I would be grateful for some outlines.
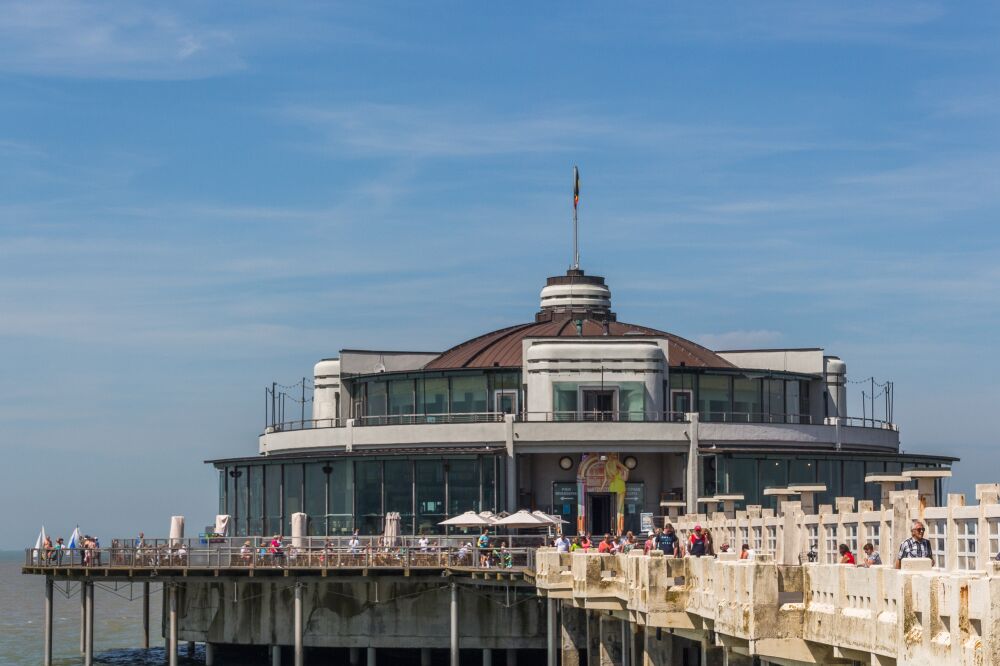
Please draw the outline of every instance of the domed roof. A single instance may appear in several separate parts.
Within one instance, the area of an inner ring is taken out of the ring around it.
[[[550,277],[541,293],[541,311],[536,314],[536,321],[505,328],[482,335],[462,343],[444,352],[426,365],[423,369],[432,370],[465,368],[518,367],[522,366],[522,340],[532,337],[566,337],[651,336],[666,338],[668,343],[668,359],[671,367],[730,368],[735,366],[707,348],[673,334],[647,327],[617,321],[615,313],[610,311],[610,291],[606,286],[602,277],[585,275],[582,270],[572,269],[564,276]]]
[[[522,340],[531,337],[579,337],[576,320],[582,321],[582,338],[605,337],[605,325],[609,336],[654,336],[666,338],[668,343],[668,358],[670,367],[730,368],[735,366],[707,348],[673,334],[642,326],[588,317],[576,318],[570,316],[549,321],[527,323],[497,330],[462,343],[444,352],[425,366],[425,370],[467,368],[518,367],[522,366]]]

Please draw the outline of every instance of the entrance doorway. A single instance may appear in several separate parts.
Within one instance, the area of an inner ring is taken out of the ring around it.
[[[583,404],[582,414],[584,420],[609,421],[614,419],[616,390],[582,389]]]
[[[610,493],[588,493],[588,500],[587,514],[588,518],[588,530],[594,537],[599,538],[604,534],[611,532],[612,522],[612,497]]]

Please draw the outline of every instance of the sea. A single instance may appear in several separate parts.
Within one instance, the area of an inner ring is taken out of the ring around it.
[[[150,606],[150,650],[142,649],[142,585],[99,583],[95,587],[95,663],[128,666],[162,666],[165,661],[165,648],[161,633],[162,593],[160,584],[152,584]],[[24,556],[23,551],[0,551],[0,666],[36,666],[42,663],[43,641],[44,577],[20,574]],[[54,594],[53,633],[53,649],[54,665],[63,666],[83,664],[80,648],[80,583],[56,583]],[[186,657],[186,646],[182,646],[180,664],[204,664],[203,646],[199,645],[192,659]]]

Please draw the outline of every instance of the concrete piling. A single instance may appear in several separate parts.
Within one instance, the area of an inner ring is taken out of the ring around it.
[[[367,666],[376,666],[376,647],[367,647]]]
[[[420,648],[420,660],[421,666],[431,666],[431,652],[430,648]]]
[[[452,581],[451,586],[450,619],[450,662],[451,666],[459,666],[459,645],[458,622],[458,592],[456,583]]]
[[[86,583],[81,581],[80,586],[80,654],[85,655],[86,635]]]
[[[295,585],[294,594],[294,630],[295,634],[294,653],[294,662],[295,666],[304,666],[303,624],[303,585],[299,583]]]
[[[143,648],[148,649],[150,645],[150,583],[144,581],[142,588],[142,626]]]
[[[547,666],[558,666],[556,635],[557,613],[556,599],[549,597],[547,600],[547,610],[546,614],[547,618],[546,648],[547,656]]]
[[[86,601],[85,622],[85,639],[84,662],[85,666],[93,666],[94,648],[94,582],[88,582],[84,584]]]
[[[169,584],[169,616],[168,639],[168,662],[169,666],[177,666],[178,662],[178,617],[177,584]]]
[[[492,666],[492,650],[489,648],[484,648],[482,651],[482,662],[483,666]]]
[[[52,640],[53,618],[53,591],[54,583],[52,577],[46,577],[45,586],[44,629],[43,654],[43,662],[44,666],[51,666],[52,662]]]
[[[205,666],[214,666],[215,661],[214,656],[214,644],[207,642],[205,644]]]
[[[349,649],[349,662],[350,666],[360,666],[360,648],[353,647]]]
[[[272,666],[281,666],[281,647],[278,645],[272,645],[270,649],[271,653],[271,662]]]

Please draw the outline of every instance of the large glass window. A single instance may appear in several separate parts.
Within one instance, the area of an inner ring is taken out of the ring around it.
[[[281,496],[282,466],[278,464],[269,464],[264,466],[265,474],[265,534],[273,534],[281,531]]]
[[[730,377],[719,375],[703,375],[699,382],[699,410],[701,419],[707,421],[722,421],[726,420],[731,409],[731,400]]]
[[[237,508],[236,479],[235,479],[237,467],[228,467],[226,471],[227,495],[227,507],[226,514],[230,515],[233,522],[237,522]]]
[[[765,380],[766,390],[765,398],[767,403],[767,408],[773,422],[783,422],[785,414],[785,407],[784,380],[778,379],[769,379]]]
[[[235,470],[236,476],[237,500],[237,509],[236,532],[236,536],[245,536],[247,533],[249,508],[248,495],[248,486],[249,476],[247,467],[237,467]]]
[[[632,531],[641,542],[640,532],[641,524],[641,514],[644,510],[645,499],[644,492],[644,484],[640,482],[635,483],[626,483],[626,488],[624,500],[624,529],[627,531]]]
[[[620,420],[635,420],[640,421],[644,420],[645,410],[645,385],[641,382],[622,382],[618,384]]]
[[[423,410],[425,414],[447,414],[449,410],[448,385],[448,378],[434,378],[421,381],[423,397]]]
[[[227,514],[226,505],[226,479],[227,477],[225,468],[219,469],[219,483],[218,487],[219,495],[218,513],[221,515]]]
[[[555,382],[553,385],[553,408],[555,413],[554,417],[556,421],[561,418],[568,419],[575,419],[578,408],[578,388],[579,384],[575,382]]]
[[[759,422],[761,418],[761,404],[760,400],[761,386],[761,380],[742,377],[734,377],[733,421]]]
[[[358,527],[363,534],[379,534],[382,529],[382,465],[381,461],[355,461],[355,498]]]
[[[818,462],[818,483],[826,485],[827,490],[818,496],[818,503],[832,505],[834,502],[834,498],[841,495],[842,485],[842,478],[841,461],[837,460],[822,460]]]
[[[803,484],[805,483],[812,484],[816,483],[816,462],[812,460],[807,460],[795,459],[790,462],[789,471],[789,484]]]
[[[406,380],[394,380],[389,383],[389,413],[393,415],[407,415],[415,413],[414,404],[414,384],[413,380],[408,379]]]
[[[438,523],[445,519],[445,483],[443,462],[439,460],[418,460],[414,462],[415,474],[416,509],[416,528],[418,533],[440,533]]]
[[[324,463],[310,463],[305,466],[305,512],[308,517],[308,535],[313,536],[322,536],[326,534],[326,497],[327,493],[326,482],[326,475],[323,471]]]
[[[413,487],[412,464],[410,460],[389,460],[384,463],[384,489],[385,497],[384,506],[386,514],[394,511],[399,513],[401,518],[401,530],[408,532],[413,529]]]
[[[466,376],[451,377],[452,413],[483,413],[488,411],[487,404],[487,388],[485,375],[470,375]]]
[[[386,382],[382,381],[371,381],[367,383],[367,416],[382,416],[386,415],[387,403],[387,389]]]
[[[741,494],[745,495],[744,505],[758,504],[757,461],[753,459],[743,458],[732,458],[727,461],[728,491],[733,494]]]
[[[496,504],[495,484],[496,482],[496,466],[498,459],[492,456],[482,458],[482,510],[487,510],[495,512],[500,511]]]
[[[349,461],[332,461],[328,485],[329,491],[329,498],[328,535],[342,535],[351,533],[354,527],[353,520],[354,507],[353,502],[353,464]]]
[[[577,528],[578,500],[578,486],[576,482],[553,482],[553,498],[552,513],[567,521],[562,527],[564,534],[572,535],[576,534]]]
[[[303,511],[303,498],[302,494],[303,474],[303,465],[297,464],[284,464],[284,516],[283,523],[284,527],[282,534],[287,535],[291,533],[291,515]]]
[[[793,423],[807,422],[809,419],[800,419],[799,406],[800,408],[800,381],[789,381],[785,382],[785,404],[787,405],[788,415],[786,422]]]
[[[844,486],[844,496],[859,499],[864,499],[864,465],[863,461],[847,460],[843,462],[844,472],[843,482]]]
[[[798,382],[799,386],[799,414],[803,417],[802,420],[811,422],[811,420],[804,417],[811,414],[810,391],[810,383],[806,380],[801,380]]]
[[[249,502],[248,525],[248,535],[264,535],[263,516],[263,466],[259,465],[253,465],[248,468],[249,480]]]
[[[478,465],[478,460],[474,459],[469,460],[453,459],[448,462],[448,488],[449,492],[448,511],[449,516],[455,516],[470,510],[479,512],[479,493],[480,485]]]
[[[787,487],[787,461],[783,460],[765,459],[760,461],[758,466],[759,480],[758,484],[761,489],[772,487]],[[774,496],[763,496],[763,493],[760,498],[760,503],[764,506],[771,508],[777,508],[777,498]]]

